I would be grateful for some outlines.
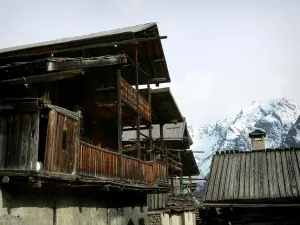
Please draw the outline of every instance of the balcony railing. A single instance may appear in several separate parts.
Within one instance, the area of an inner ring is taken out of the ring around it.
[[[77,171],[80,174],[93,177],[100,178],[116,179],[119,180],[121,179],[125,181],[136,182],[140,182],[150,184],[152,184],[156,181],[167,181],[167,168],[164,164],[157,162],[147,162],[141,161],[141,166],[139,170],[139,160],[128,156],[122,155],[122,178],[118,172],[118,160],[120,160],[120,154],[99,148],[84,142],[80,142],[79,149],[79,157]]]
[[[137,95],[137,90],[132,87],[125,79],[121,77],[121,88],[122,86],[121,92],[121,96],[123,101],[130,105],[135,110],[141,112],[144,117],[149,121],[151,120],[151,115],[149,103],[144,99],[141,95]]]

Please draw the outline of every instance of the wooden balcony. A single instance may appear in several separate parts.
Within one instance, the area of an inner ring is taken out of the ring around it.
[[[139,167],[139,160],[128,156],[122,155],[122,158],[118,153],[99,148],[97,147],[81,141],[79,145],[79,155],[77,171],[78,174],[97,178],[102,178],[114,180],[120,180],[129,182],[133,182],[149,184],[153,184],[157,182],[167,182],[167,166],[159,162],[147,162],[141,161]],[[121,159],[121,174],[119,174],[118,169],[118,164]]]
[[[138,112],[141,116],[141,124],[148,124],[151,120],[151,111],[150,106],[147,100],[140,95],[122,76],[120,80],[121,92],[122,111],[123,125],[129,125],[135,124],[135,118]],[[108,84],[109,86],[95,90],[95,101],[91,104],[93,104],[92,111],[103,118],[110,119],[116,118],[117,114],[117,88],[113,86]],[[96,111],[94,110],[96,106]]]
[[[135,110],[139,112],[143,115],[143,117],[149,121],[151,120],[151,112],[149,104],[140,94],[137,94],[137,90],[132,87],[125,79],[121,77],[121,95],[122,101],[123,101],[128,104]]]

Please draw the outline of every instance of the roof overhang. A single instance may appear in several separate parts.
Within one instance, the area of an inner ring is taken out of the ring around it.
[[[193,151],[189,150],[185,151],[182,151],[181,154],[181,161],[183,165],[182,169],[183,171],[183,176],[188,176],[199,175],[200,173],[199,169],[196,162]]]
[[[153,114],[152,115],[152,123],[155,124],[161,124],[174,123],[181,122],[185,121],[171,92],[169,87],[165,88],[152,89],[151,92],[151,105]],[[140,92],[143,96],[147,97],[147,89],[141,89]]]
[[[149,77],[152,84],[165,83],[170,82],[170,79],[161,41],[165,36],[161,37],[159,34],[157,23],[148,23],[139,25],[117,29],[85,35],[54,40],[26,45],[2,49],[0,49],[0,66],[17,62],[29,62],[33,59],[49,57],[51,55],[55,57],[66,57],[70,51],[74,55],[80,55],[84,52],[93,56],[101,56],[106,54],[109,52],[113,54],[120,49],[122,49],[128,54],[131,59],[135,59],[135,54],[137,47],[139,52],[139,66],[141,67],[139,79],[139,85],[147,84]],[[132,84],[135,84],[135,70],[134,66],[129,66],[124,68],[122,76]],[[146,72],[148,76],[141,73]]]

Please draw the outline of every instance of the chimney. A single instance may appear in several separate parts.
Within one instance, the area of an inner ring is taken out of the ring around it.
[[[255,130],[249,134],[249,136],[251,139],[252,151],[258,150],[265,149],[265,141],[266,133],[260,130],[257,129]]]

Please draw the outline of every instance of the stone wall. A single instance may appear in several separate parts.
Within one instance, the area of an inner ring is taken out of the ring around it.
[[[148,216],[148,221],[149,225],[162,225],[162,217],[160,212],[156,213],[149,213]]]
[[[1,187],[0,192],[0,225],[77,225],[148,225],[148,221],[147,217],[148,211],[146,204],[146,196],[139,192],[129,192],[123,191],[118,192],[89,190],[85,189],[66,189],[50,188],[30,189],[5,187]]]

